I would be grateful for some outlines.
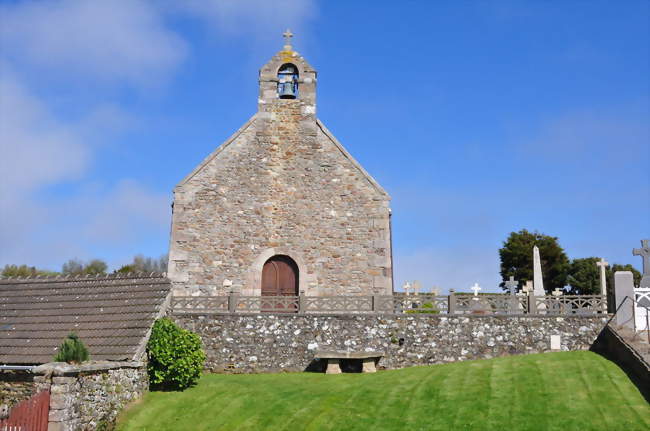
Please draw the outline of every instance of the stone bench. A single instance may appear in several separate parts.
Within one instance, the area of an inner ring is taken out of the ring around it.
[[[375,364],[380,358],[384,356],[384,352],[374,351],[367,352],[333,351],[317,351],[315,357],[315,358],[327,360],[326,374],[338,374],[342,373],[340,365],[340,361],[346,359],[356,359],[362,361],[362,373],[372,373],[376,372]]]

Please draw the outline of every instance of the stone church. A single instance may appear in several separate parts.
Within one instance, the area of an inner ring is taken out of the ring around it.
[[[260,70],[258,110],[243,126],[199,164],[174,190],[172,226],[168,273],[176,295],[228,295],[231,291],[244,296],[267,295],[271,296],[304,294],[310,296],[391,294],[393,290],[390,196],[355,160],[316,116],[316,96],[317,72],[290,44],[291,33],[287,30],[285,46]]]

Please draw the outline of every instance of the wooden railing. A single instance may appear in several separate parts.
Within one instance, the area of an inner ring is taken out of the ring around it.
[[[358,296],[241,296],[234,294],[226,296],[173,296],[171,303],[171,311],[181,313],[215,313],[219,314],[246,313],[351,314],[368,314],[375,313],[398,314],[456,314],[551,315],[583,315],[606,314],[606,297],[599,295],[576,295],[546,296],[495,294],[465,295],[452,292],[445,296],[427,294],[411,295],[398,294],[390,295]]]

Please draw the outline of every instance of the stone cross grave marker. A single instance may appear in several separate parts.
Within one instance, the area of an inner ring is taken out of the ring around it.
[[[409,282],[405,282],[403,286],[403,290],[404,290],[407,296],[408,296],[411,289],[411,284]]]
[[[603,258],[601,258],[599,262],[596,263],[597,266],[600,267],[600,273],[601,291],[601,295],[606,295],[606,267],[610,264]]]
[[[555,288],[553,292],[551,294],[556,297],[563,295],[563,290],[560,288]]]
[[[478,292],[482,289],[478,284],[479,283],[475,283],[471,288],[471,289],[474,293],[475,298],[476,297],[478,296]]]
[[[413,283],[412,287],[415,295],[417,296],[422,288],[422,287],[421,283],[417,280],[416,279]]]
[[[643,275],[639,287],[646,288],[650,288],[650,240],[646,239],[641,240],[642,247],[638,249],[633,249],[633,256],[641,256],[643,260],[642,269],[643,267]]]
[[[515,277],[511,275],[507,281],[505,281],[505,285],[508,289],[511,296],[516,294],[516,289],[518,285],[518,281],[513,278]]]

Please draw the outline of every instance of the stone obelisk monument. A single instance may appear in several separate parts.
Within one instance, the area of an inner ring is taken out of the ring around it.
[[[536,296],[545,296],[545,292],[543,282],[542,270],[541,265],[541,261],[538,247],[534,245],[533,252],[533,264],[534,278],[533,276],[534,294]]]

